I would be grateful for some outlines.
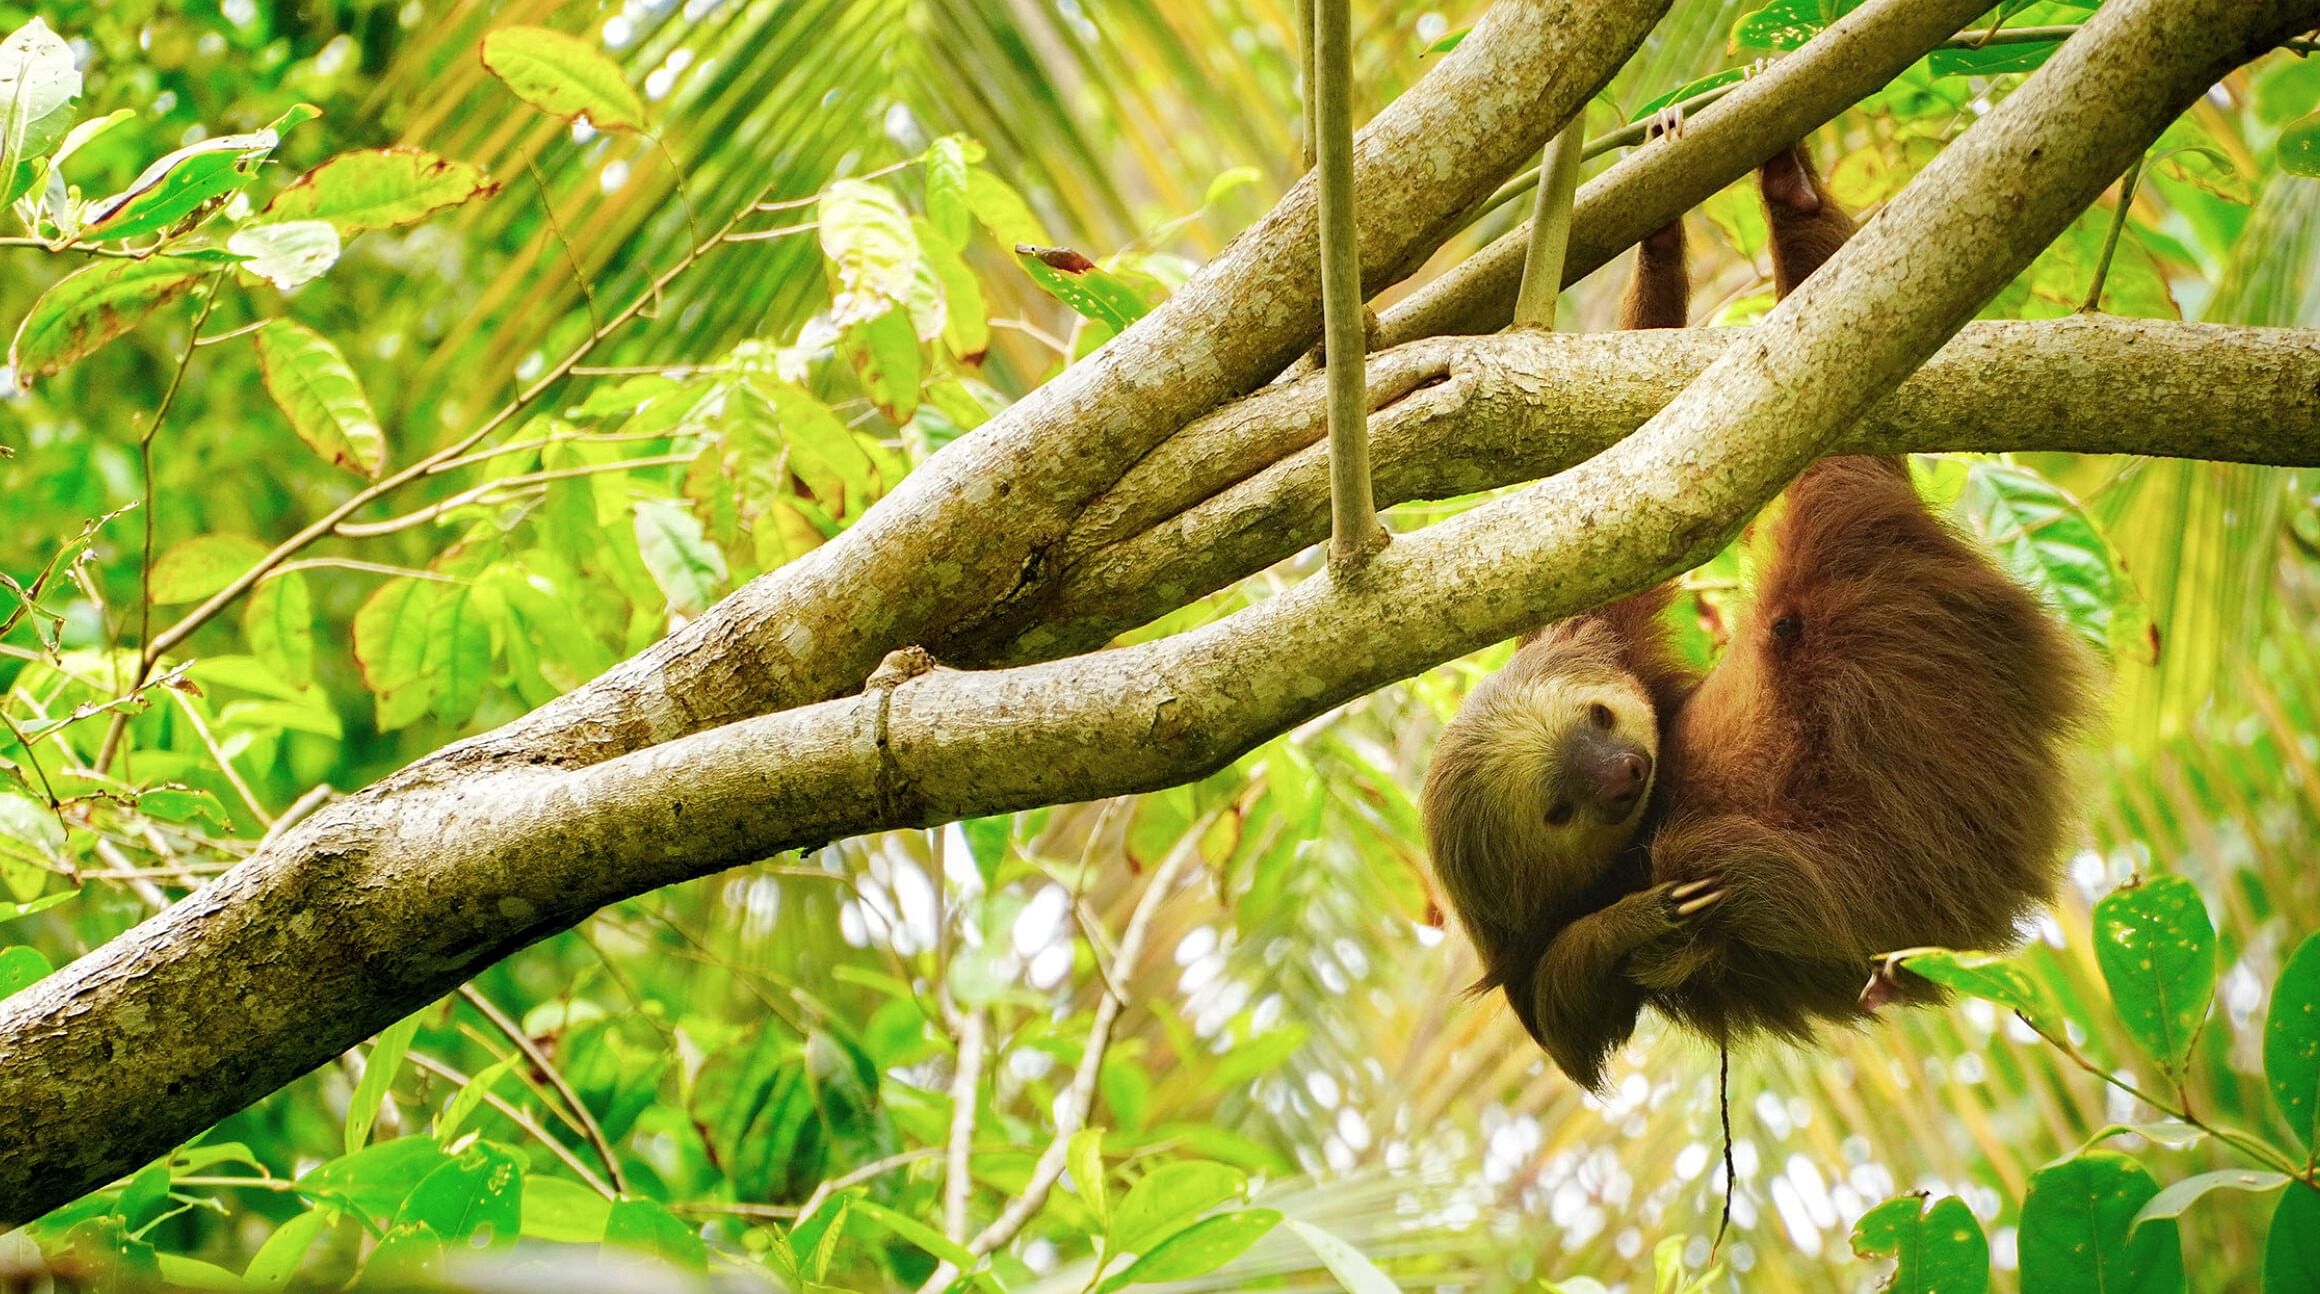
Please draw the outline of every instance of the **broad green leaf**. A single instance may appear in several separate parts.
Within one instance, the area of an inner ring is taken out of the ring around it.
[[[421,1222],[397,1222],[384,1232],[364,1263],[358,1283],[364,1288],[383,1289],[436,1289],[447,1283],[446,1258],[449,1247],[433,1228]]]
[[[564,33],[540,27],[517,26],[493,31],[482,42],[482,63],[522,100],[545,112],[568,119],[585,115],[598,130],[642,133],[648,128],[645,106],[616,63],[595,44]]]
[[[2262,1275],[2262,1294],[2306,1294],[2320,1288],[2320,1191],[2299,1184],[2291,1186],[2277,1203],[2268,1225]]]
[[[1208,1161],[1186,1160],[1162,1164],[1132,1186],[1113,1213],[1107,1232],[1113,1252],[1141,1252],[1166,1235],[1182,1227],[1213,1206],[1239,1197],[1247,1186],[1244,1173],[1227,1165]]]
[[[1125,279],[1101,268],[1078,253],[1063,249],[1019,245],[1015,248],[1019,261],[1039,286],[1081,316],[1120,332],[1149,311],[1150,305]]]
[[[963,1246],[947,1238],[938,1231],[917,1219],[863,1199],[856,1199],[852,1204],[851,1213],[869,1219],[909,1243],[942,1260],[947,1261],[965,1272],[978,1266],[977,1257]]]
[[[2139,885],[2118,889],[2098,902],[2093,913],[2096,955],[2117,1012],[2139,1043],[2167,1071],[2180,1073],[2205,1014],[2218,976],[2215,933],[2197,888],[2181,877],[2161,876]]]
[[[65,851],[69,839],[56,811],[41,802],[14,791],[0,790],[0,881],[17,904],[29,904],[45,892],[51,876],[68,870],[71,862]]]
[[[223,1291],[229,1294],[241,1294],[247,1287],[242,1277],[231,1271],[212,1263],[170,1252],[159,1252],[155,1255],[158,1275],[171,1291]]]
[[[636,503],[633,524],[641,556],[667,600],[670,610],[695,617],[715,601],[730,577],[722,554],[705,538],[701,521],[682,505],[670,500],[648,499]]]
[[[649,1254],[683,1270],[706,1271],[708,1250],[699,1234],[659,1203],[645,1198],[624,1198],[611,1205],[602,1243],[607,1250],[628,1250]]]
[[[451,1159],[433,1138],[407,1135],[319,1165],[299,1178],[301,1190],[348,1206],[370,1220],[382,1222],[393,1215],[422,1180]]]
[[[302,441],[326,460],[375,479],[384,465],[385,451],[384,434],[358,379],[338,348],[321,334],[289,319],[274,319],[255,331],[254,340],[265,386]]]
[[[198,219],[225,196],[250,184],[280,141],[282,129],[315,115],[311,108],[291,111],[273,126],[258,131],[206,139],[168,153],[148,166],[124,191],[87,203],[81,217],[81,236],[102,239],[120,239],[164,232],[184,221]]]
[[[36,16],[0,42],[0,204],[12,203],[29,190],[37,175],[31,163],[63,139],[72,123],[71,105],[81,92],[83,80],[67,43]]]
[[[1735,25],[1731,40],[1735,47],[1779,51],[1793,50],[1802,46],[1837,17],[1857,6],[1860,0],[1774,0],[1774,2],[1741,17]]]
[[[343,236],[418,223],[439,210],[496,194],[500,188],[477,166],[449,160],[417,149],[399,147],[342,153],[327,160],[278,193],[261,213],[267,222],[326,221]]]
[[[1851,1232],[1851,1246],[1862,1257],[1890,1256],[1896,1260],[1895,1271],[1879,1289],[1896,1294],[1981,1294],[1989,1288],[1989,1255],[1986,1237],[1970,1209],[1954,1195],[1930,1199],[1921,1191],[1892,1198],[1862,1214]]]
[[[419,1014],[415,1013],[381,1031],[365,1058],[362,1074],[349,1101],[344,1127],[345,1152],[350,1156],[363,1149],[396,1073],[420,1022]]]
[[[231,820],[216,795],[206,790],[178,785],[165,784],[140,790],[135,798],[138,810],[159,820],[190,824],[203,824],[222,832],[231,830]]]
[[[979,364],[989,346],[988,310],[978,281],[957,252],[930,246],[926,250],[927,260],[939,281],[944,295],[945,308],[941,336],[955,357],[963,364]]]
[[[846,328],[884,314],[889,308],[905,302],[911,290],[920,248],[908,214],[893,193],[874,183],[851,179],[836,180],[820,195],[818,226],[820,245],[837,280],[829,315],[832,325]]]
[[[220,591],[263,559],[269,551],[268,546],[249,536],[220,533],[195,536],[164,551],[154,562],[148,581],[150,595],[155,604],[170,605],[201,601]]]
[[[1287,1228],[1305,1242],[1349,1294],[1399,1294],[1400,1287],[1351,1244],[1335,1234],[1317,1226],[1293,1219],[1286,1222]]]
[[[81,890],[76,886],[24,902],[0,901],[0,922],[12,921],[33,915],[77,897]]]
[[[2275,980],[2265,1026],[2263,1049],[2265,1074],[2277,1105],[2294,1134],[2295,1144],[2310,1153],[2320,1153],[2320,933],[2306,937],[2297,947]]]
[[[2031,470],[2002,463],[1977,461],[1970,466],[1962,506],[2009,572],[2060,611],[2067,622],[2087,640],[2106,652],[2121,638],[2132,638],[2143,624],[2140,615],[2119,615],[2122,606],[2132,611],[2132,592],[2107,538],[2084,508],[2045,477]]]
[[[1107,1293],[1132,1284],[1179,1280],[1210,1272],[1238,1257],[1282,1220],[1278,1210],[1259,1208],[1223,1214],[1199,1221],[1166,1237],[1122,1271],[1106,1279],[1099,1288]]]
[[[534,1176],[525,1181],[521,1211],[521,1228],[525,1237],[552,1242],[595,1244],[604,1239],[612,1203],[592,1189],[568,1179],[548,1176]]]
[[[471,1240],[494,1247],[513,1245],[521,1231],[522,1164],[510,1150],[489,1141],[478,1141],[450,1162],[436,1168],[412,1190],[395,1216],[395,1226],[422,1225],[447,1241],[469,1249]]]
[[[1936,49],[1927,57],[1927,67],[1934,76],[1993,76],[2034,71],[2045,63],[2062,45],[2060,40],[1993,45],[1977,49]]]
[[[338,261],[343,244],[335,226],[317,219],[252,225],[237,230],[228,237],[227,249],[242,259],[239,267],[280,289],[294,288],[320,277]]]
[[[860,374],[873,402],[896,423],[907,421],[916,410],[923,368],[920,346],[907,312],[898,306],[859,324],[846,332],[843,349]]]
[[[1099,1228],[1107,1227],[1109,1222],[1109,1205],[1105,1182],[1105,1169],[1102,1153],[1102,1143],[1105,1130],[1099,1127],[1085,1127],[1074,1133],[1067,1144],[1066,1164],[1078,1194],[1093,1216]]]
[[[456,727],[469,721],[478,706],[491,669],[493,654],[490,624],[482,600],[472,588],[445,585],[429,616],[420,667],[421,674],[436,681],[431,710],[442,723]]]
[[[437,601],[449,586],[433,581],[398,577],[379,586],[357,611],[352,624],[354,654],[366,685],[377,698],[377,727],[383,732],[407,726],[430,708],[439,682],[423,670],[429,644],[429,627]]]
[[[311,597],[303,572],[293,571],[271,575],[252,590],[244,609],[244,633],[252,654],[296,688],[311,685],[314,675],[315,643]]]
[[[477,1072],[463,1085],[433,1118],[432,1135],[439,1141],[448,1143],[455,1140],[466,1121],[482,1103],[498,1082],[510,1072],[518,1062],[525,1059],[521,1052],[513,1052],[508,1056]]]
[[[2294,175],[2305,177],[2320,177],[2320,111],[2297,118],[2284,128],[2277,144],[2278,156],[2282,169]]]
[[[2177,1226],[2172,1218],[2157,1218],[2135,1228],[2137,1213],[2160,1190],[2148,1171],[2136,1160],[2112,1151],[2095,1151],[2044,1168],[2032,1176],[2022,1210],[2018,1243],[2022,1288],[2046,1294],[2174,1294],[2187,1289]]]
[[[977,221],[1005,248],[1012,249],[1021,244],[1044,245],[1051,241],[1044,227],[1018,192],[997,176],[976,165],[968,171],[966,194],[969,209]]]
[[[966,820],[960,824],[973,864],[985,883],[986,889],[994,888],[998,870],[1008,851],[1012,819],[1010,814]]]
[[[2037,979],[2005,957],[1987,953],[1926,949],[1895,954],[1907,969],[1935,983],[1976,998],[1987,1000],[2021,1014],[2035,1027],[2050,1035],[2060,1036],[2060,1014]]]
[[[2268,1192],[2290,1183],[2292,1179],[2281,1173],[2267,1170],[2225,1169],[2205,1173],[2170,1184],[2144,1203],[2132,1221],[2137,1228],[2154,1219],[2175,1219],[2202,1197],[2214,1191],[2224,1189],[2252,1192]]]
[[[250,1260],[243,1272],[244,1283],[257,1290],[274,1291],[285,1289],[296,1275],[329,1219],[329,1213],[322,1209],[311,1209],[292,1217],[278,1226]]]
[[[28,945],[15,945],[0,950],[0,998],[4,998],[44,978],[53,972],[54,967],[39,950]]]
[[[971,142],[961,136],[952,135],[936,140],[925,153],[925,201],[928,222],[945,245],[954,252],[964,248],[972,228],[972,214],[968,202]]]
[[[59,371],[132,329],[159,308],[192,288],[213,267],[185,257],[159,256],[146,259],[111,259],[80,269],[51,285],[28,311],[15,334],[9,358],[18,385],[28,389],[34,379]]]
[[[1649,100],[1628,116],[1631,122],[1647,120],[1666,107],[1718,87],[1737,83],[1745,79],[1748,73],[1747,68],[1733,68],[1697,78]]]

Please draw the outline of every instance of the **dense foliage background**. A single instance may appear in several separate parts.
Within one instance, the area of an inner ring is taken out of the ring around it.
[[[0,1269],[245,1289],[442,1271],[482,1249],[547,1269],[609,1249],[760,1284],[910,1288],[1025,1191],[1052,1140],[1070,1171],[982,1280],[1014,1291],[1191,1278],[1207,1287],[1492,1288],[1859,1288],[1903,1262],[2021,1270],[2027,1288],[2075,1288],[2091,1250],[2131,1253],[2147,1287],[2207,1289],[2280,1289],[2320,1273],[2320,1196],[2311,1179],[2320,952],[2290,956],[2320,921],[2320,501],[2309,473],[2185,462],[2032,456],[1922,459],[1924,482],[2114,659],[2112,730],[2087,756],[2086,839],[2066,901],[2020,958],[1923,962],[1977,996],[1797,1053],[1766,1047],[1735,1058],[1732,1234],[1710,1258],[1723,1192],[1714,1054],[1682,1036],[1647,1033],[1598,1102],[1549,1071],[1498,1004],[1458,1000],[1473,959],[1432,903],[1412,798],[1433,734],[1495,652],[1333,712],[1191,788],[838,844],[616,905],[115,1187],[0,1239]],[[1290,3],[1043,5],[1021,0],[720,0],[612,5],[111,2],[0,7],[14,67],[78,70],[70,108],[10,118],[0,314],[16,331],[0,465],[0,994],[26,985],[232,865],[288,816],[566,691],[846,526],[915,463],[1126,326],[1302,174]],[[2088,213],[1987,313],[2052,318],[2086,302],[2119,314],[2320,327],[2320,185],[2298,175],[2320,64],[2283,51],[2219,86],[2146,159],[2119,237],[2113,200]],[[1814,141],[1840,195],[1869,212],[2053,47],[2036,41],[1935,54]],[[1597,135],[1800,40],[1846,3],[1682,0],[1588,117]],[[1771,304],[1761,216],[1743,184],[1692,217],[1696,320],[1741,325]],[[1359,5],[1359,116],[1408,86],[1482,6]],[[1747,565],[1736,551],[1694,574],[1684,625],[1704,658]],[[1622,273],[1565,295],[1567,326],[1607,327]],[[1300,560],[1145,631],[1221,614],[1301,574]],[[945,1214],[945,1150],[963,1126],[974,1189]],[[1011,253],[1017,242],[1076,248],[1103,268],[1077,276]],[[2011,28],[2080,21],[2088,3],[2009,5]],[[353,503],[251,588],[235,585],[272,548]],[[1440,262],[1504,230],[1528,198],[1486,211]]]

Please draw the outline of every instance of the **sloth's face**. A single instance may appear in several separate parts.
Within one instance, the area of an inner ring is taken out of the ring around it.
[[[1519,821],[1526,807],[1540,830],[1569,842],[1567,853],[1610,853],[1625,844],[1648,797],[1656,773],[1657,727],[1648,699],[1627,678],[1551,674],[1512,683],[1508,721],[1494,736],[1502,767],[1495,790],[1507,800],[1511,817]]]

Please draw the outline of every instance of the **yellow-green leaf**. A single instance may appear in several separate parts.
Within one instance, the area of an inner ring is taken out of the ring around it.
[[[482,48],[482,63],[519,97],[540,110],[565,118],[584,116],[599,130],[641,132],[647,128],[645,106],[616,63],[593,43],[547,28],[519,26],[500,29],[485,36]]]
[[[200,601],[224,588],[265,556],[269,547],[252,537],[227,533],[218,533],[193,537],[162,552],[149,573],[149,594],[156,604],[167,605]]]
[[[276,195],[262,213],[267,222],[318,220],[329,222],[343,235],[418,223],[436,211],[496,194],[500,188],[481,168],[411,148],[400,147],[338,154],[306,173]]]
[[[293,571],[275,575],[255,586],[244,609],[244,629],[251,653],[293,686],[302,688],[312,683],[315,649],[311,597],[303,573]]]
[[[155,257],[143,260],[115,259],[80,269],[53,284],[35,302],[19,326],[9,353],[17,384],[28,389],[34,378],[55,373],[137,326],[155,310],[189,290],[212,267],[183,257]]]
[[[253,334],[264,384],[302,441],[327,460],[375,478],[383,467],[385,448],[382,430],[356,376],[342,354],[326,337],[289,319],[275,319]]]

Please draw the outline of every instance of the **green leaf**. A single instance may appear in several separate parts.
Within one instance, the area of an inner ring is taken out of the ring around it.
[[[420,1023],[420,1014],[415,1013],[383,1030],[367,1055],[361,1076],[349,1101],[344,1127],[345,1153],[352,1155],[364,1147],[395,1074]]]
[[[455,727],[466,723],[478,707],[493,661],[492,634],[481,601],[469,587],[442,586],[428,619],[420,666],[421,675],[436,681],[431,710],[442,723]]]
[[[301,1190],[342,1203],[370,1220],[381,1221],[392,1216],[418,1184],[450,1159],[433,1138],[405,1136],[320,1165],[300,1177]]]
[[[994,889],[999,869],[1007,855],[1012,822],[1011,814],[964,820],[959,826],[967,844],[970,857],[987,890]]]
[[[35,378],[57,372],[131,330],[160,307],[188,291],[212,267],[186,257],[158,256],[146,259],[113,259],[78,270],[53,284],[37,299],[20,324],[10,349],[10,362],[19,386],[28,389]]]
[[[2222,1189],[2252,1192],[2266,1192],[2290,1183],[2292,1179],[2281,1173],[2267,1170],[2225,1169],[2205,1173],[2170,1184],[2144,1203],[2133,1219],[2133,1227],[2137,1228],[2154,1219],[2175,1219],[2199,1199],[2209,1193]]]
[[[521,1210],[521,1228],[524,1236],[550,1242],[596,1244],[604,1239],[612,1203],[595,1191],[569,1179],[536,1175],[525,1182]]]
[[[467,1119],[484,1100],[494,1086],[524,1058],[521,1052],[515,1052],[476,1073],[462,1086],[436,1115],[433,1121],[432,1133],[438,1141],[449,1142],[455,1139]]]
[[[1114,1252],[1142,1252],[1163,1236],[1175,1231],[1213,1206],[1240,1197],[1246,1187],[1246,1176],[1236,1168],[1210,1161],[1190,1160],[1164,1163],[1133,1185],[1114,1212],[1106,1234]]]
[[[28,945],[15,945],[0,950],[0,1000],[44,978],[53,972],[54,967],[39,950]]]
[[[2021,1215],[2018,1249],[2023,1289],[2050,1294],[2173,1294],[2186,1288],[2177,1224],[2170,1218],[2159,1218],[2137,1228],[2133,1224],[2141,1207],[2159,1193],[2157,1184],[2140,1163],[2121,1153],[2097,1150],[2041,1169],[2031,1179]]]
[[[72,862],[65,852],[69,837],[56,812],[44,803],[12,791],[0,790],[0,841],[13,842],[18,848],[0,849],[0,880],[18,904],[29,904],[46,890],[51,874],[67,871]]]
[[[320,277],[339,259],[343,243],[335,226],[317,219],[246,226],[233,232],[227,240],[227,249],[242,259],[239,267],[281,289],[294,288]]]
[[[379,586],[357,611],[352,624],[354,654],[366,685],[377,698],[377,727],[384,733],[407,725],[425,713],[433,701],[438,681],[422,669],[429,643],[429,627],[436,601],[446,587],[438,582],[399,577]]]
[[[244,608],[244,631],[251,653],[293,686],[303,688],[311,684],[314,676],[315,643],[311,597],[303,572],[293,571],[271,575],[253,589]]]
[[[2061,611],[2063,618],[2087,640],[2106,653],[2115,642],[2134,638],[2143,628],[2142,617],[2118,613],[2134,603],[2131,587],[2119,565],[2112,545],[2080,503],[2035,471],[2003,463],[1977,461],[1971,464],[1961,505],[2010,574]]]
[[[906,311],[898,306],[857,325],[846,332],[844,349],[862,378],[873,402],[892,420],[899,423],[909,420],[918,405],[923,368],[919,342]]]
[[[1105,1131],[1102,1127],[1084,1127],[1072,1135],[1067,1144],[1066,1164],[1077,1192],[1095,1219],[1099,1228],[1109,1226],[1109,1206],[1105,1183],[1105,1168],[1102,1156],[1102,1143]]]
[[[1051,241],[1044,227],[1018,192],[994,174],[978,166],[968,170],[966,196],[969,209],[976,219],[1002,246],[1011,249],[1021,244],[1044,245]]]
[[[169,1290],[174,1291],[222,1291],[239,1294],[247,1288],[242,1278],[234,1272],[211,1263],[174,1253],[160,1252],[155,1255],[158,1274]]]
[[[645,1198],[624,1198],[611,1205],[602,1243],[606,1250],[626,1250],[647,1253],[686,1271],[706,1271],[708,1252],[700,1235],[659,1203]]]
[[[2062,45],[2057,40],[1996,45],[1975,49],[1939,49],[1931,51],[1927,59],[1927,67],[1933,76],[1991,76],[2034,71],[2045,63]]]
[[[1677,102],[1725,85],[1735,84],[1745,79],[1748,73],[1747,68],[1733,68],[1700,77],[1679,86],[1648,101],[1629,115],[1630,122],[1642,121],[1650,118],[1663,109]]]
[[[2306,937],[2297,947],[2275,980],[2265,1026],[2263,1046],[2264,1070],[2275,1101],[2295,1136],[2295,1143],[2309,1154],[2320,1153],[2320,933]]]
[[[820,196],[818,226],[820,244],[837,280],[829,315],[831,324],[844,329],[877,317],[909,298],[920,247],[909,217],[898,198],[881,186],[860,180],[847,179],[834,181]]]
[[[933,1228],[915,1219],[864,1199],[856,1199],[852,1205],[851,1213],[869,1219],[909,1243],[944,1261],[949,1262],[963,1271],[970,1271],[979,1265],[976,1256],[963,1246],[947,1238]]]
[[[1349,1294],[1399,1294],[1400,1287],[1351,1244],[1332,1232],[1302,1221],[1287,1220],[1286,1227],[1305,1242]]]
[[[221,533],[196,536],[167,549],[154,561],[148,584],[151,599],[160,606],[196,602],[216,594],[263,559],[270,549],[252,537]]]
[[[0,204],[13,203],[29,190],[37,174],[31,162],[62,140],[72,123],[71,105],[81,92],[83,80],[68,44],[36,16],[0,42]]]
[[[585,115],[597,130],[641,133],[647,129],[646,109],[617,64],[593,43],[547,28],[521,26],[500,29],[485,36],[482,47],[482,63],[521,99],[544,112],[569,119]]]
[[[1989,1288],[1989,1255],[1986,1237],[1970,1209],[1954,1195],[1930,1199],[1921,1191],[1892,1198],[1862,1214],[1851,1232],[1851,1246],[1862,1257],[1890,1256],[1898,1261],[1893,1274],[1879,1289],[1896,1294],[1981,1294]]]
[[[244,1283],[258,1290],[275,1291],[285,1289],[296,1275],[328,1220],[328,1214],[323,1209],[312,1209],[292,1217],[278,1226],[249,1261],[243,1273]]]
[[[1980,998],[2015,1011],[2042,1032],[2061,1037],[2060,1014],[2038,980],[2008,958],[1987,953],[1924,949],[1893,954],[1907,969],[1935,983],[1976,998]]]
[[[303,442],[326,460],[374,479],[384,465],[385,451],[384,434],[358,379],[338,348],[321,334],[289,319],[274,319],[253,334],[264,385]]]
[[[418,223],[436,211],[496,194],[500,188],[477,166],[445,159],[418,149],[399,147],[341,153],[306,173],[275,196],[261,214],[269,223],[321,220],[335,227],[342,236]]]
[[[125,190],[87,203],[82,212],[81,236],[90,238],[120,239],[162,232],[212,210],[219,199],[250,184],[280,141],[279,131],[271,127],[253,132],[215,137],[172,151],[149,165]]]
[[[2268,1226],[2262,1272],[2262,1294],[2309,1294],[2320,1287],[2320,1191],[2299,1185],[2290,1187],[2275,1207]]]
[[[522,1164],[510,1150],[487,1141],[479,1141],[448,1163],[440,1165],[413,1189],[395,1216],[394,1226],[422,1225],[446,1241],[466,1247],[471,1238],[496,1247],[513,1244],[521,1233]]]
[[[1860,0],[1776,0],[1764,7],[1741,17],[1735,25],[1731,43],[1737,47],[1781,51],[1798,49],[1826,27],[1830,21],[1857,6]]]
[[[942,288],[945,308],[941,336],[953,354],[963,364],[979,364],[989,346],[989,328],[987,307],[978,281],[957,252],[928,245],[926,258]]]
[[[925,202],[929,223],[943,243],[954,252],[964,248],[972,228],[972,213],[968,204],[968,188],[970,168],[970,142],[961,136],[952,135],[936,140],[924,155],[925,181]]]
[[[2281,168],[2291,174],[2304,177],[2320,177],[2320,112],[2313,112],[2291,121],[2283,130],[2276,145]]]
[[[1208,1273],[1239,1256],[1281,1221],[1281,1213],[1268,1208],[1238,1211],[1205,1219],[1166,1237],[1122,1271],[1104,1281],[1099,1288],[1107,1293],[1132,1284],[1179,1280]]]
[[[1151,305],[1123,278],[1066,249],[1042,248],[1021,244],[1015,248],[1020,263],[1041,288],[1083,317],[1107,325],[1117,334],[1148,312]]]
[[[722,553],[706,540],[700,519],[681,504],[668,500],[648,499],[635,504],[633,525],[641,557],[665,596],[670,609],[690,617],[698,615],[717,599],[730,576]]]
[[[2180,1073],[2208,1008],[2218,976],[2215,933],[2197,888],[2181,877],[2161,876],[2142,884],[2120,889],[2098,901],[2093,914],[2097,959],[2121,1019],[2145,1050],[2169,1072]]]

